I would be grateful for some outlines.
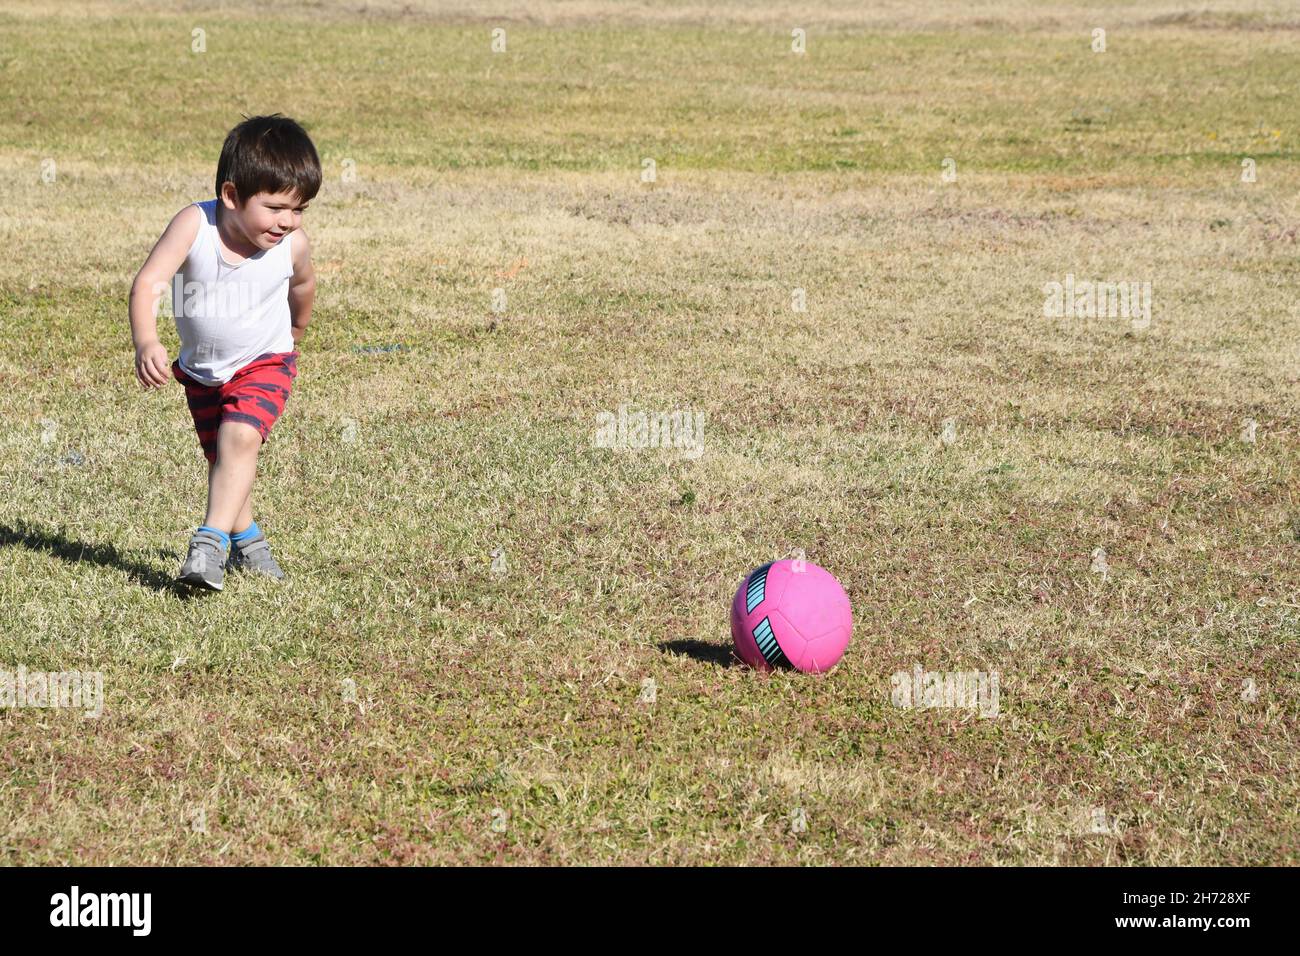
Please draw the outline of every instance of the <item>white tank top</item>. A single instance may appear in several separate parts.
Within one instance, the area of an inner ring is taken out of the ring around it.
[[[293,273],[291,232],[271,249],[262,250],[233,266],[221,252],[216,225],[216,199],[196,204],[205,216],[184,262],[173,279],[172,304],[181,346],[178,360],[182,371],[204,385],[215,386],[227,383],[238,370],[263,354],[289,352],[294,349],[288,301],[288,286]]]

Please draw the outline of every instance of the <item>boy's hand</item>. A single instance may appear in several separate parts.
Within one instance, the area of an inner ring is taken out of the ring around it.
[[[137,347],[135,361],[137,377],[144,389],[164,386],[170,378],[170,363],[166,349],[159,341],[145,342]]]

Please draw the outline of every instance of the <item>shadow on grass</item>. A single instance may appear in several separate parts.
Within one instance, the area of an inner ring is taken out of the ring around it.
[[[169,591],[185,597],[192,593],[185,587],[177,584],[172,576],[159,571],[154,567],[125,555],[112,544],[91,544],[70,538],[61,530],[50,530],[22,522],[16,525],[0,524],[0,546],[10,547],[22,546],[34,551],[48,552],[71,564],[86,562],[123,571],[139,584],[161,591]],[[162,558],[176,557],[169,552],[160,549],[155,553]]]
[[[740,660],[735,656],[731,647],[692,639],[681,639],[659,643],[659,649],[666,653],[687,656],[695,660],[726,667],[741,664]]]

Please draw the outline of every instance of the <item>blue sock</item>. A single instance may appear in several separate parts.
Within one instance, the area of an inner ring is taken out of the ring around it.
[[[235,544],[239,544],[252,539],[259,535],[261,532],[256,522],[254,520],[247,529],[231,536],[231,541]]]
[[[230,536],[226,533],[206,525],[201,525],[197,530],[211,532],[221,538],[225,547],[229,548],[231,540]]]

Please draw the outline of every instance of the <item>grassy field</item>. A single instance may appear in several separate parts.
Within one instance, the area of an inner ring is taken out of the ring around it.
[[[1286,2],[1117,3],[645,4],[422,2],[254,4],[0,3],[0,483],[0,669],[103,672],[105,707],[99,720],[56,709],[0,708],[0,860],[10,863],[1300,864],[1300,481],[1300,247],[1300,18]],[[328,180],[306,217],[320,282],[294,394],[261,457],[253,507],[289,580],[230,579],[223,594],[182,595],[170,585],[205,502],[206,470],[179,385],[145,394],[135,382],[126,308],[128,285],[171,214],[210,195],[222,137],[245,114],[280,111],[304,122],[319,147]],[[731,661],[726,607],[744,573],[795,548],[836,573],[854,602],[854,643],[830,675],[758,674]],[[623,407],[704,415],[703,454],[596,447],[597,416]],[[1000,714],[894,706],[889,676],[915,668],[1000,674]],[[1152,319],[1045,317],[1044,285],[1070,277],[1151,283]]]

